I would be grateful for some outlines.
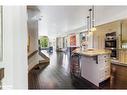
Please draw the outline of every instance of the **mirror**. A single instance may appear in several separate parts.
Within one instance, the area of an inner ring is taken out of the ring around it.
[[[2,33],[3,31],[2,26],[3,28],[2,23],[3,25],[2,18],[2,6],[0,6],[0,61],[2,61],[2,52],[3,54],[2,47]]]

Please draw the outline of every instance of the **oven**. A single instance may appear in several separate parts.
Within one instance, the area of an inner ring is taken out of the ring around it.
[[[105,40],[105,48],[114,48],[114,50],[117,46],[116,45],[116,40]]]
[[[111,51],[111,56],[112,58],[116,58],[117,57],[117,53],[116,49],[110,49]]]
[[[117,51],[116,50],[117,46],[116,33],[117,32],[111,32],[113,33],[108,33],[106,34],[105,43],[105,49],[111,50],[111,57],[116,58],[117,56]]]

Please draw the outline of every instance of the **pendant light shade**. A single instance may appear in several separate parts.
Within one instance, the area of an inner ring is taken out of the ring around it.
[[[96,27],[92,27],[90,30],[91,32],[96,31]]]

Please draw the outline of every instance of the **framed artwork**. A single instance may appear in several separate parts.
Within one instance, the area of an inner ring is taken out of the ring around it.
[[[74,34],[75,35],[71,35],[70,38],[70,46],[76,46],[76,35]]]
[[[3,57],[3,34],[2,36],[3,32],[3,20],[2,22],[3,18],[3,13],[2,15],[3,11],[2,6],[0,6],[0,61],[2,61]]]

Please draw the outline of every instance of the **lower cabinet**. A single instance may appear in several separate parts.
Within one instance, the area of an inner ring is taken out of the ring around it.
[[[80,60],[81,66],[81,76],[95,85],[99,87],[99,83],[100,83],[105,80],[109,78],[110,76],[110,55],[98,55],[96,56],[81,56]]]

